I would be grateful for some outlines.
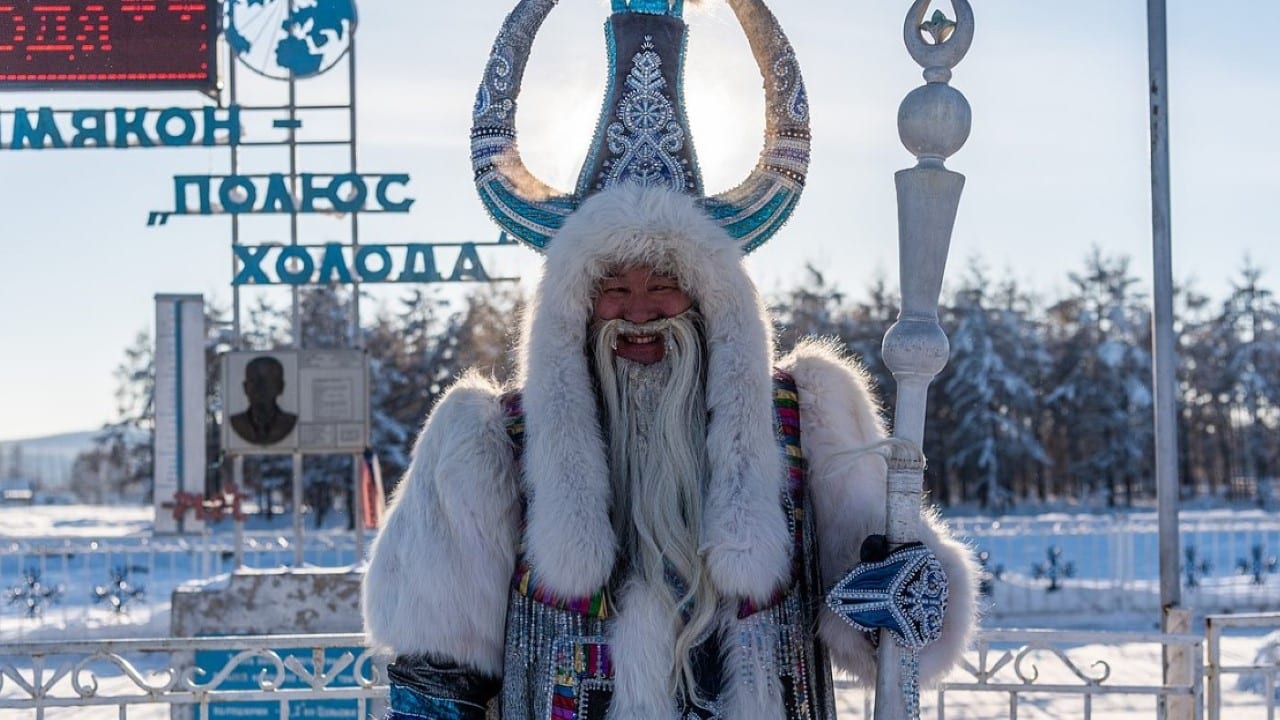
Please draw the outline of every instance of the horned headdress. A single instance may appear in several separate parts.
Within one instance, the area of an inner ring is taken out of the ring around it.
[[[534,177],[519,156],[515,120],[522,78],[535,35],[557,0],[521,0],[506,20],[494,44],[476,100],[471,137],[471,154],[477,189],[486,208],[508,234],[541,251],[588,195],[624,183],[664,187],[694,196],[705,213],[748,252],[765,242],[785,223],[798,201],[805,182],[810,150],[808,101],[794,52],[777,21],[761,0],[727,0],[745,31],[763,79],[766,96],[764,145],[757,166],[741,184],[717,195],[705,196],[683,104],[682,76],[686,37],[682,0],[612,0],[612,14],[605,26],[610,68],[604,103],[591,148],[573,193],[560,192]]]

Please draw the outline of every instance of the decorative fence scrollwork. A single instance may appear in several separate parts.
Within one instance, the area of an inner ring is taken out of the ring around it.
[[[128,710],[155,704],[191,707],[198,718],[213,704],[267,701],[287,714],[288,708],[300,704],[346,704],[352,717],[369,717],[388,695],[383,659],[365,645],[363,634],[239,636],[230,637],[24,644],[3,646],[0,658],[0,717],[13,708],[40,713],[49,708],[106,706],[119,708],[119,717],[128,718]]]
[[[98,708],[97,714],[79,710],[74,716],[137,718],[198,716],[215,703],[265,703],[282,710],[282,718],[301,703],[343,701],[350,705],[349,715],[326,712],[323,717],[378,717],[388,693],[383,658],[365,646],[363,634],[343,634],[38,643],[0,646],[0,717],[43,717],[53,708]],[[923,697],[927,718],[1024,716],[1034,704],[1036,716],[1086,718],[1120,709],[1132,716],[1134,697],[1152,704],[1173,696],[1191,697],[1198,706],[1203,699],[1207,720],[1219,720],[1225,708],[1235,718],[1242,709],[1252,718],[1259,707],[1274,715],[1277,699],[1274,694],[1227,697],[1238,679],[1266,677],[1273,692],[1280,670],[1274,661],[1242,664],[1222,652],[1223,635],[1236,629],[1280,627],[1280,614],[1209,616],[1206,637],[1155,633],[1037,630],[985,631],[934,694]],[[1159,658],[1163,649],[1184,651],[1197,660],[1187,681],[1166,684],[1161,679]],[[846,679],[836,680],[842,720],[870,717],[870,699]],[[1135,661],[1115,662],[1116,654],[1100,649],[1108,646],[1130,646]],[[202,654],[220,661],[198,668],[193,659]]]
[[[945,707],[967,693],[1006,695],[1009,717],[1019,717],[1018,707],[1030,698],[1051,695],[1059,699],[1053,707],[1057,713],[1070,712],[1071,716],[1091,717],[1096,699],[1107,696],[1146,696],[1159,703],[1170,697],[1190,696],[1198,706],[1203,694],[1203,638],[1192,635],[1171,635],[1156,633],[1019,630],[983,632],[973,650],[937,690],[937,718],[945,717]],[[1142,677],[1113,677],[1113,665],[1106,660],[1082,655],[1080,648],[1093,644],[1154,644],[1166,648],[1185,647],[1196,660],[1193,674],[1184,683],[1166,684],[1160,681],[1158,672],[1148,672]],[[1072,698],[1078,699],[1079,705],[1071,708]]]

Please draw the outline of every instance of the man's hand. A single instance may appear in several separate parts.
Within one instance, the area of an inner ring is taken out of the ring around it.
[[[933,551],[921,543],[909,543],[891,551],[884,535],[871,535],[862,543],[861,560],[828,594],[826,600],[830,609],[857,629],[870,632],[880,629],[889,630],[901,646],[918,650],[941,636],[948,591],[946,576]]]

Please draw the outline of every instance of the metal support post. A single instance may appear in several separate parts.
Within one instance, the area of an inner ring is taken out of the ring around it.
[[[1156,450],[1155,465],[1158,506],[1161,627],[1165,633],[1185,633],[1190,631],[1190,611],[1181,608],[1180,562],[1178,516],[1179,503],[1178,456],[1176,429],[1176,366],[1172,298],[1171,226],[1167,44],[1165,0],[1147,0],[1148,37],[1153,251],[1153,379]],[[1163,661],[1165,685],[1185,682],[1191,670],[1191,659],[1186,653],[1165,649]],[[1161,711],[1167,720],[1189,720],[1195,714],[1191,698],[1168,695]]]
[[[354,564],[358,565],[363,563],[365,551],[364,500],[362,481],[364,456],[358,453],[353,456],[353,471],[351,480],[353,484],[352,503],[348,510],[354,517],[353,527],[354,531],[355,555]],[[355,98],[357,93],[355,39],[354,33],[349,40],[349,47],[346,60],[348,64],[349,146],[350,173],[359,174],[356,138],[357,119]],[[361,288],[359,282],[354,282],[352,290],[352,307],[351,348],[364,350],[365,346],[362,335],[360,306]],[[359,251],[360,242],[359,227],[359,212],[352,212],[350,220],[352,255]],[[366,394],[364,401],[366,409],[364,446],[369,447],[371,442],[367,410],[371,391],[366,374]]]
[[[305,479],[302,453],[295,451],[292,455],[292,482],[294,546],[294,569],[300,569],[303,563],[304,523],[302,512],[304,497],[303,488]],[[292,192],[298,193],[298,146],[296,118],[297,110],[297,98],[296,77],[290,69],[288,80],[289,127],[288,131],[289,145],[289,174]],[[300,290],[298,285],[291,285],[291,340],[293,349],[300,350],[304,347],[301,319]],[[299,218],[296,206],[290,214],[290,246],[299,245]],[[295,0],[289,0],[289,12],[293,13]]]
[[[294,452],[292,456],[292,490],[294,545],[293,549],[294,569],[300,569],[304,561],[303,553],[304,535],[304,521],[302,510],[304,500],[303,493],[303,483],[304,479],[302,457],[301,453]]]
[[[243,549],[244,533],[244,518],[234,518],[234,571],[242,570],[244,559]],[[233,483],[238,492],[244,492],[245,487],[244,478],[244,457],[238,454],[232,457],[232,471]],[[271,500],[268,495],[268,503]]]

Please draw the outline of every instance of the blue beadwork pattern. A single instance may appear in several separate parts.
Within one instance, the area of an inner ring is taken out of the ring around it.
[[[542,249],[579,203],[574,197],[556,192],[533,177],[521,161],[516,141],[515,120],[518,96],[524,71],[537,31],[557,0],[522,0],[507,18],[493,46],[474,104],[471,137],[471,155],[475,180],[483,204],[498,224],[512,236],[536,248]]]
[[[917,651],[940,637],[948,594],[948,588],[944,572],[934,553],[924,545],[914,544],[899,548],[882,561],[860,563],[829,592],[826,603],[834,612],[859,630],[868,631],[887,629],[902,647]]]
[[[793,48],[785,38],[776,38],[779,47],[772,65],[772,80],[775,86],[776,105],[770,111],[775,117],[788,119],[792,122],[804,122],[808,120],[809,108],[805,89]]]
[[[477,183],[481,199],[488,210],[509,234],[536,248],[545,248],[550,238],[563,224],[565,220],[577,207],[577,201],[568,196],[554,197],[540,203],[525,201],[502,176],[495,172],[486,181]]]
[[[657,15],[669,15],[677,18],[681,16],[683,2],[678,0],[673,4],[666,0],[612,0],[611,6],[614,13],[621,13],[628,12]]]
[[[795,186],[785,178],[770,178],[759,173],[752,176],[760,181],[746,183],[732,191],[703,201],[700,206],[732,237],[739,240],[744,253],[754,250],[775,234],[789,218],[799,199],[801,187]]]
[[[733,237],[739,241],[744,253],[751,252],[777,233],[790,217],[796,206],[805,183],[810,156],[809,109],[807,95],[794,49],[768,10],[761,7],[773,30],[772,36],[758,38],[757,59],[767,88],[765,143],[758,165],[744,182],[735,188],[704,200],[701,205]]]
[[[597,184],[597,190],[628,182],[647,187],[661,186],[682,192],[692,190],[692,184],[687,161],[679,155],[686,144],[686,132],[677,119],[674,104],[666,94],[667,88],[661,69],[662,59],[655,49],[652,36],[646,36],[639,52],[632,59],[632,68],[626,79],[627,90],[618,103],[616,118],[606,129],[606,142],[611,157],[605,160],[602,175]]]

